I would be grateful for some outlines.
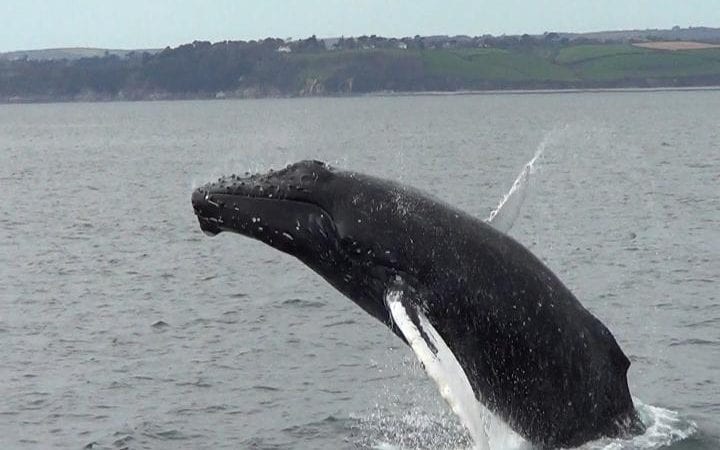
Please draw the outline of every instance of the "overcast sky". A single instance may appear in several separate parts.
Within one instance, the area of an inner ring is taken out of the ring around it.
[[[620,29],[668,28],[674,26],[720,26],[720,0],[365,0],[42,0],[0,0],[0,51],[59,47],[154,48],[177,45],[195,40],[244,40],[268,37],[303,38],[314,34],[319,37],[354,36],[375,34],[395,37],[438,34],[466,34],[470,35],[540,33],[547,31],[594,31]]]

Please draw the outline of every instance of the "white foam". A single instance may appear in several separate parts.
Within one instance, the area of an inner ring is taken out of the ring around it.
[[[397,450],[400,449],[396,446],[392,444],[384,442],[380,442],[373,446],[372,448],[376,450]]]
[[[678,412],[655,406],[643,404],[639,399],[635,398],[634,402],[640,418],[647,428],[644,434],[625,439],[611,439],[607,438],[594,441],[581,446],[581,450],[629,450],[633,449],[652,450],[668,446],[672,444],[686,439],[696,433],[697,427],[694,422],[681,418]]]
[[[378,450],[417,450],[421,449],[448,450],[472,450],[466,439],[463,431],[458,429],[456,423],[441,414],[431,413],[415,408],[411,408],[398,415],[386,411],[381,411],[360,419],[363,423],[363,429],[372,435],[371,441],[363,444]],[[643,404],[636,399],[635,403],[643,421],[648,427],[645,434],[626,439],[617,439],[603,438],[580,446],[577,450],[654,450],[665,448],[690,437],[697,432],[697,427],[693,422],[682,419],[677,412],[663,408]],[[496,432],[487,437],[490,450],[529,450],[533,448],[528,442],[521,442],[516,439],[505,439],[501,433]]]

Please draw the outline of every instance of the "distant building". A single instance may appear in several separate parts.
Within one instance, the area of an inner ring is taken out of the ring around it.
[[[404,50],[408,48],[406,43],[404,42],[400,42],[397,44],[397,48],[401,49],[405,49]]]
[[[343,38],[323,38],[321,40],[325,47],[325,50],[329,51],[333,50],[337,50],[342,47],[342,42],[341,41],[345,39]]]
[[[278,47],[276,51],[282,53],[288,53],[292,52],[292,50],[289,46],[285,45],[286,46],[282,46]]]

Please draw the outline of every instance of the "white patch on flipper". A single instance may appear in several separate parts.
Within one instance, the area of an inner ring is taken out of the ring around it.
[[[427,374],[436,384],[442,396],[469,432],[475,444],[475,448],[483,450],[496,449],[510,449],[529,448],[524,440],[498,418],[494,416],[477,400],[465,373],[457,360],[442,338],[419,309],[416,310],[419,323],[416,325],[412,320],[403,302],[403,291],[391,289],[386,294],[385,300],[393,321],[410,345],[418,359],[423,365]],[[428,337],[429,343],[423,338],[423,333]],[[432,351],[433,346],[438,352]]]

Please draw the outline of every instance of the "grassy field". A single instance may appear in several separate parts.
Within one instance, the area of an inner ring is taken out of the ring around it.
[[[610,81],[615,80],[647,78],[679,78],[720,75],[720,49],[713,49],[678,51],[668,52],[669,51],[636,48],[636,51],[618,49],[616,53],[608,53],[602,56],[584,58],[572,63],[573,68],[580,78],[586,80]],[[596,49],[589,53],[598,53]]]
[[[575,75],[565,67],[556,64],[535,54],[501,49],[474,49],[470,50],[458,50],[454,51],[432,50],[421,52],[420,57],[430,73],[436,75],[454,75],[467,80],[484,80],[517,82],[524,81],[570,81],[575,79]]]
[[[559,50],[553,59],[555,63],[563,65],[571,65],[593,60],[600,59],[622,55],[637,55],[647,53],[648,50],[639,48],[631,45],[618,44],[616,45],[583,45],[564,47]]]
[[[669,51],[661,49],[644,48],[628,44],[589,44],[583,45],[526,47],[510,49],[489,48],[467,49],[383,50],[361,50],[292,55],[291,59],[304,65],[303,76],[313,76],[323,80],[342,70],[348,72],[347,67],[353,63],[378,64],[381,70],[387,71],[387,66],[397,59],[414,60],[424,71],[424,76],[458,80],[456,84],[470,88],[477,86],[541,86],[545,84],[553,86],[582,87],[628,85],[646,80],[683,84],[684,79],[711,78],[716,77],[720,85],[720,48]]]

